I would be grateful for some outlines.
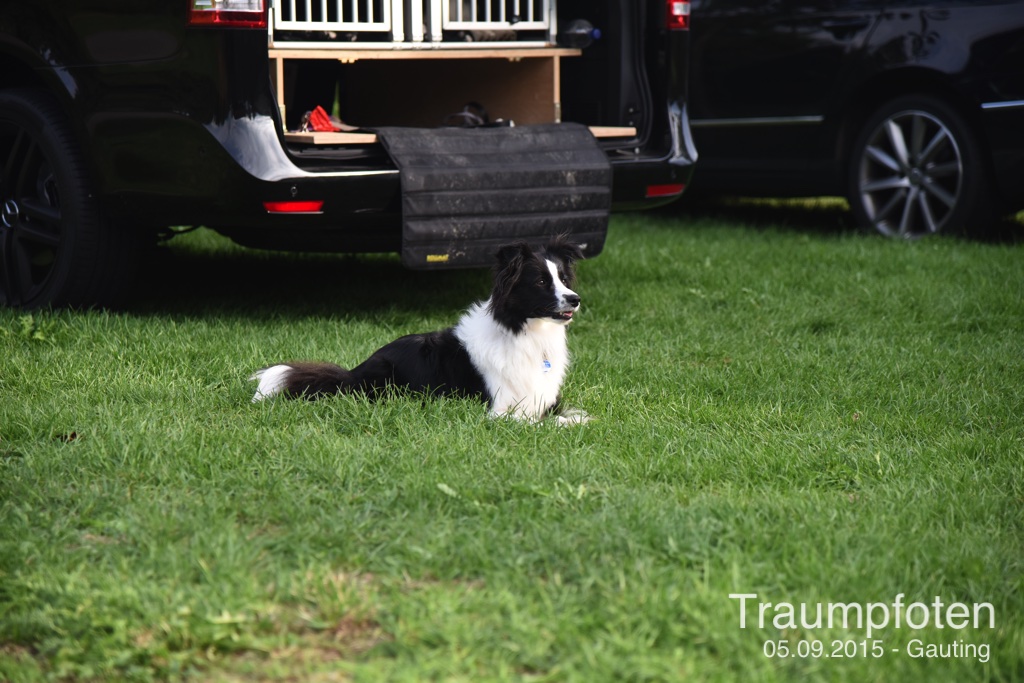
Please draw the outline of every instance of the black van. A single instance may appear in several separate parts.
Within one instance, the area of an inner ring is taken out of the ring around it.
[[[17,306],[111,304],[123,296],[142,248],[173,226],[205,225],[247,246],[303,251],[396,252],[410,268],[471,267],[488,264],[495,245],[513,239],[537,241],[557,232],[571,234],[591,257],[603,249],[609,210],[661,205],[684,192],[695,160],[686,115],[686,68],[689,45],[689,3],[660,0],[450,0],[321,0],[109,0],[0,0],[0,303]],[[327,99],[305,112],[303,83],[327,67]]]

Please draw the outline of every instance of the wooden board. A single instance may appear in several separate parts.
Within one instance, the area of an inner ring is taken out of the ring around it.
[[[516,61],[485,59],[462,59],[439,62],[431,61],[397,61],[365,60],[347,66],[340,102],[343,120],[352,125],[432,127],[444,124],[449,116],[461,111],[471,101],[485,107],[491,121],[502,119],[524,124],[556,122],[560,120],[558,59],[549,58]]]
[[[636,128],[631,126],[589,126],[590,132],[597,138],[631,138],[636,137],[637,133]]]
[[[322,145],[370,144],[376,143],[376,136],[371,133],[310,132],[285,133],[286,140],[290,142],[307,144]],[[626,138],[635,137],[636,129],[632,127],[620,127],[594,126],[589,128],[596,138]]]
[[[369,49],[347,48],[328,49],[322,48],[270,48],[268,54],[271,59],[333,59],[346,63],[350,63],[362,60],[427,60],[450,59],[503,59],[515,61],[525,59],[579,56],[583,52],[578,49],[564,48],[480,47],[481,43],[471,43],[462,48],[430,49]]]

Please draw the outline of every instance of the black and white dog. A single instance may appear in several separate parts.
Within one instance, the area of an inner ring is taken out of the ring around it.
[[[534,422],[554,413],[561,424],[584,423],[590,418],[581,411],[560,410],[560,392],[570,361],[565,332],[580,304],[580,297],[570,288],[574,279],[573,263],[583,257],[579,247],[563,238],[556,238],[538,252],[524,242],[504,246],[498,250],[493,289],[488,300],[473,304],[454,327],[434,332],[404,336],[379,349],[351,371],[330,363],[308,362],[285,363],[258,370],[250,379],[259,381],[253,402],[280,394],[313,398],[327,394],[359,392],[375,397],[389,386],[442,395],[476,396],[487,402],[492,416],[509,416]]]

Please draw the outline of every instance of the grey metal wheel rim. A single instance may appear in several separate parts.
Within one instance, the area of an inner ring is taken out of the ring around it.
[[[878,232],[891,237],[915,238],[940,232],[961,200],[963,185],[963,156],[955,138],[944,123],[929,113],[918,110],[907,110],[891,115],[872,131],[862,152],[859,168],[858,191],[862,205],[870,221]]]
[[[56,178],[42,146],[25,131],[15,124],[0,121],[0,302],[9,305],[19,305],[32,300],[42,290],[56,265],[57,253],[61,246],[63,221]]]

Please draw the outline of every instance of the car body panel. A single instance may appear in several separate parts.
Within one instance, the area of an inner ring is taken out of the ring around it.
[[[1022,204],[1024,146],[1024,2],[989,0],[985,2],[861,0],[782,0],[768,4],[737,0],[694,0],[692,13],[694,38],[690,96],[693,133],[701,158],[694,189],[739,194],[803,196],[845,193],[847,155],[854,132],[873,107],[888,98],[917,91],[934,94],[956,106],[973,124],[992,158],[992,174],[1007,207]]]

